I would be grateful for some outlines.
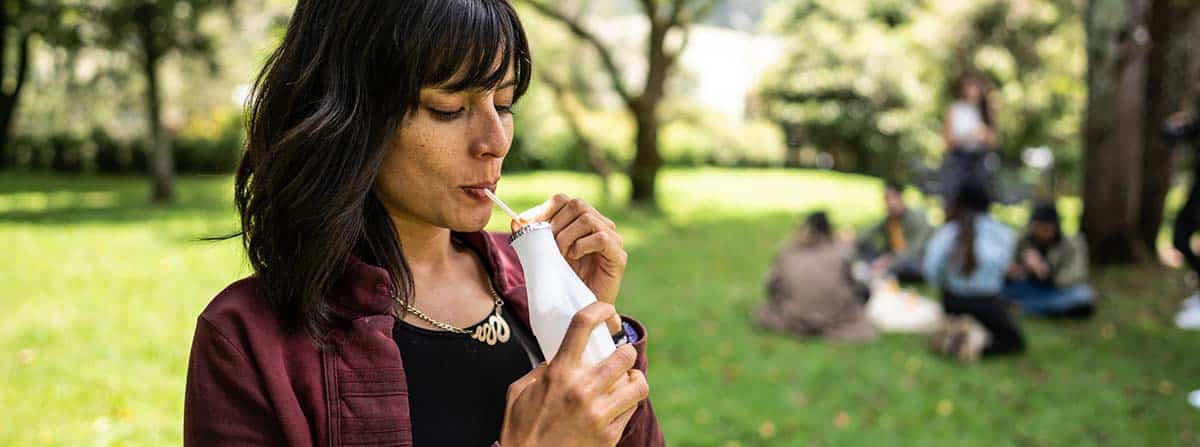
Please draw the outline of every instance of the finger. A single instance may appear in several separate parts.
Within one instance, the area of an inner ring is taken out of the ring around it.
[[[623,414],[636,408],[639,402],[647,398],[649,394],[649,388],[644,375],[640,370],[632,369],[627,372],[626,376],[621,379],[621,383],[610,393],[606,395],[604,401],[608,406],[603,413],[606,418],[616,419]]]
[[[589,337],[595,328],[616,314],[615,306],[598,301],[585,307],[576,313],[572,318],[566,333],[552,364],[563,362],[569,367],[573,367],[582,363],[582,355],[587,345]]]
[[[597,232],[612,232],[605,223],[596,213],[588,213],[579,216],[572,222],[568,224],[560,231],[556,231],[555,239],[561,253],[566,257],[572,244],[582,238]]]
[[[615,419],[605,430],[605,436],[611,443],[615,443],[619,442],[629,422],[630,422],[636,411],[636,406],[635,406]]]
[[[565,203],[551,216],[549,221],[555,234],[559,233],[578,218],[586,214],[599,214],[592,206],[582,199],[575,198],[569,200]]]
[[[626,344],[618,347],[614,353],[604,360],[594,366],[591,389],[598,394],[609,393],[624,380],[627,378],[628,373],[634,365],[637,358],[637,350],[631,345]]]
[[[507,406],[511,407],[520,395],[521,396],[527,388],[539,381],[544,375],[547,368],[547,363],[542,363],[525,375],[519,378],[509,386],[507,394]]]
[[[567,259],[576,260],[591,254],[598,254],[606,260],[617,266],[624,267],[627,262],[627,254],[624,250],[622,238],[613,231],[603,231],[593,233],[583,238],[576,240],[564,255]]]
[[[524,222],[547,221],[558,212],[566,204],[570,201],[570,198],[564,194],[555,194],[541,204],[519,214],[519,216]]]

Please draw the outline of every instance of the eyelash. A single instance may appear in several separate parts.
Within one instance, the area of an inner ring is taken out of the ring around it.
[[[445,121],[451,121],[458,118],[465,109],[464,107],[454,111],[444,111],[433,108],[427,108],[433,114],[435,118]],[[500,105],[494,107],[499,113],[512,115],[514,114],[512,105],[506,106],[498,106]]]

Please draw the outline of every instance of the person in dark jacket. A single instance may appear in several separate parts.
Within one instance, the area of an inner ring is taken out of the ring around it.
[[[1079,237],[1066,236],[1061,227],[1061,220],[1054,202],[1048,202],[1035,205],[1025,234],[1017,244],[1014,260],[1007,272],[1008,281],[1004,290],[1004,296],[1017,302],[1026,313],[1054,317],[1085,318],[1093,313],[1096,292],[1087,284],[1089,263],[1086,243]]]
[[[1200,258],[1193,246],[1192,239],[1194,235],[1200,228],[1200,79],[1197,79],[1193,87],[1191,101],[1186,101],[1181,110],[1171,115],[1164,125],[1163,132],[1165,137],[1171,141],[1185,147],[1194,147],[1192,154],[1192,178],[1187,197],[1184,204],[1176,214],[1173,230],[1173,245],[1181,254],[1185,262],[1194,275],[1200,275]],[[1175,318],[1177,326],[1188,329],[1200,329],[1200,292],[1196,292],[1185,300],[1180,311]]]
[[[223,290],[199,316],[188,367],[182,428],[187,446],[277,445],[304,446],[663,446],[664,440],[649,400],[645,376],[647,331],[634,320],[618,316],[615,308],[628,258],[613,222],[582,200],[556,195],[512,225],[549,221],[563,256],[600,301],[576,313],[560,348],[547,364],[530,329],[524,274],[506,236],[482,231],[493,213],[487,192],[495,190],[513,137],[512,107],[528,87],[532,70],[528,43],[515,11],[506,0],[300,1],[296,6],[284,38],[259,75],[249,109],[247,148],[235,176],[235,202],[242,218],[240,235],[255,274]],[[595,328],[604,326],[619,346],[614,354],[594,365],[582,362],[582,352]]]
[[[911,208],[905,204],[903,197],[904,185],[893,181],[886,182],[884,197],[887,216],[882,221],[862,235],[857,242],[858,257],[869,263],[871,276],[879,276],[883,274],[894,276],[902,283],[917,283],[923,280],[922,268],[921,264],[926,244],[934,229],[928,222],[926,215],[922,210]]]

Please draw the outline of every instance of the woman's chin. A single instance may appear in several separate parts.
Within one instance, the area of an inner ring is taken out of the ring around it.
[[[485,213],[471,213],[456,220],[450,228],[453,231],[463,233],[477,232],[485,229],[491,218],[491,211],[489,210]]]

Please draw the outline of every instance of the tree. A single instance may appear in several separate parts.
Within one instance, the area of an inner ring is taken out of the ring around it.
[[[931,58],[920,58],[918,45],[910,36],[914,23],[900,11],[872,10],[865,1],[851,4],[813,1],[781,5],[771,12],[769,26],[785,38],[786,56],[768,75],[760,88],[768,116],[782,124],[788,134],[788,165],[799,167],[801,147],[815,148],[832,156],[834,169],[890,177],[899,175],[899,162],[906,156],[918,155],[936,141],[936,122],[927,90],[916,90],[905,86],[919,85],[922,70],[937,63]]]
[[[635,121],[636,137],[636,150],[634,158],[628,169],[631,185],[630,205],[657,209],[656,182],[658,172],[663,163],[659,150],[659,134],[660,126],[659,107],[666,93],[666,83],[677,60],[686,45],[687,33],[690,24],[703,17],[715,6],[717,0],[639,0],[640,10],[650,24],[646,44],[646,72],[641,93],[631,90],[614,57],[612,50],[577,17],[567,13],[558,5],[542,0],[521,0],[539,13],[561,24],[595,51],[609,79],[611,87]],[[673,31],[684,32],[681,44],[674,48],[668,48],[667,37]]]
[[[1158,129],[1167,116],[1179,109],[1200,78],[1200,3],[1192,2],[1190,7],[1183,1],[1160,0],[1154,2],[1149,13],[1149,28],[1151,43],[1147,70],[1147,117],[1148,121],[1143,164],[1144,175],[1142,183],[1138,227],[1139,242],[1154,253],[1162,224],[1166,196],[1170,188],[1173,168],[1170,143],[1159,134]]]
[[[612,168],[602,148],[590,138],[584,128],[580,111],[581,107],[580,102],[570,86],[574,84],[571,80],[561,80],[555,75],[544,69],[539,69],[539,79],[551,89],[555,98],[555,103],[565,121],[570,132],[575,141],[575,146],[587,160],[588,167],[600,179],[603,202],[607,204],[611,199],[611,188],[609,178],[612,173]]]
[[[173,201],[174,191],[174,165],[171,137],[162,124],[162,101],[159,68],[164,58],[174,53],[199,58],[208,62],[216,70],[211,39],[200,27],[201,19],[206,13],[221,8],[231,12],[235,0],[114,0],[98,6],[85,6],[103,27],[103,33],[97,37],[96,44],[111,49],[128,51],[134,54],[146,83],[144,94],[151,147],[150,168],[153,185],[152,200],[158,204]]]
[[[981,71],[995,81],[1002,150],[1007,159],[1015,159],[1021,148],[1046,145],[1054,149],[1061,168],[1070,169],[1078,151],[1077,131],[1084,100],[1083,32],[1076,3],[1069,0],[987,0],[974,2],[899,0],[809,0],[778,3],[767,15],[769,27],[785,39],[785,56],[760,86],[768,115],[786,126],[793,165],[803,147],[830,153],[836,169],[882,176],[903,176],[906,168],[919,167],[945,150],[940,131],[945,108],[952,100],[953,83],[966,71]]]
[[[74,27],[64,22],[63,6],[54,0],[0,0],[0,168],[7,162],[7,150],[20,97],[28,79],[29,63],[32,51],[34,38],[38,37],[51,44],[72,49],[78,47],[78,36]],[[15,62],[10,71],[9,54],[14,55]],[[5,77],[11,76],[11,87],[6,87]]]
[[[1084,210],[1082,224],[1095,262],[1116,264],[1153,260],[1171,171],[1169,148],[1158,131],[1163,118],[1179,105],[1186,93],[1185,64],[1200,55],[1196,50],[1196,9],[1170,0],[1096,0],[1088,3],[1086,18],[1088,49],[1088,96],[1087,117],[1084,129],[1085,143]]]

